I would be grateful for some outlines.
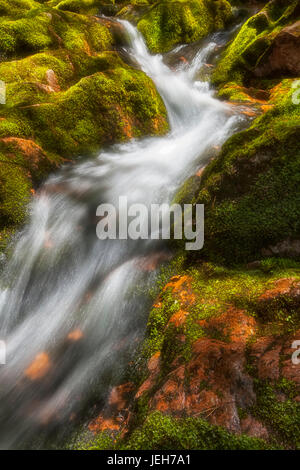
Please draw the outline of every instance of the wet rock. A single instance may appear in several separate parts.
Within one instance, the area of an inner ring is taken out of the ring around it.
[[[107,401],[107,404],[99,415],[88,424],[88,429],[95,434],[105,431],[114,434],[118,433],[125,425],[129,413],[128,406],[134,390],[134,384],[130,382],[114,387],[111,391]]]
[[[200,339],[195,344],[193,349],[194,355],[187,369],[190,377],[189,396],[187,401],[189,412],[193,415],[201,412],[213,424],[217,424],[222,426],[233,432],[240,432],[240,427],[238,413],[238,407],[244,408],[252,405],[255,401],[252,378],[244,371],[245,363],[245,350],[238,344],[227,344],[223,342],[209,339]],[[206,385],[201,392],[201,384]]]
[[[283,76],[287,75],[296,76],[300,76],[300,21],[297,22],[282,29],[273,41],[271,46],[267,52],[262,58],[259,65],[255,68],[254,72],[257,77],[267,77],[277,75]]]
[[[274,380],[278,380],[280,376],[280,359],[281,345],[278,345],[266,352],[259,358],[257,366],[258,370],[258,377],[263,380],[266,379]]]
[[[156,392],[154,396],[150,402],[150,407],[159,411],[164,412],[173,413],[171,414],[179,416],[186,410],[186,395],[184,385],[184,381],[185,369],[183,365],[167,376],[165,381],[161,388]]]
[[[153,52],[167,52],[179,43],[190,43],[196,41],[205,37],[212,32],[223,28],[232,18],[232,13],[230,4],[225,0],[208,0],[204,2],[195,2],[189,0],[183,3],[172,0],[168,2],[157,2],[138,20],[138,28],[144,36],[149,49]]]
[[[110,394],[108,402],[110,407],[116,410],[117,411],[121,411],[125,409],[128,405],[129,400],[132,395],[132,393],[134,390],[134,384],[130,382],[114,387],[113,388]]]
[[[205,418],[213,424],[218,424],[233,432],[240,432],[240,426],[238,414],[238,407],[250,407],[255,401],[252,378],[245,371],[245,341],[249,334],[248,330],[249,326],[242,325],[240,333],[233,331],[232,335],[233,343],[228,344],[222,341],[205,338],[197,340],[193,346],[192,357],[187,365],[177,365],[181,362],[177,358],[173,363],[174,369],[165,378],[149,402],[150,409],[154,409],[177,416],[185,415]],[[135,398],[139,398],[146,391],[151,392],[158,377],[158,370],[156,366],[152,371],[150,376],[140,388]],[[238,322],[237,318],[236,327]]]
[[[32,381],[36,381],[42,379],[47,375],[50,370],[52,366],[51,361],[48,354],[44,352],[40,352],[42,353],[38,353],[32,362],[26,369],[24,373],[25,377]]]

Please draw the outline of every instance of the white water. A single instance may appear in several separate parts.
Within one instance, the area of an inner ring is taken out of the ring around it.
[[[102,202],[118,203],[119,196],[127,196],[129,203],[137,202],[146,204],[170,202],[182,182],[205,163],[212,147],[221,145],[235,130],[239,118],[224,104],[215,99],[207,83],[195,81],[194,77],[218,43],[212,41],[199,51],[190,65],[174,71],[168,68],[160,55],[150,55],[142,38],[133,26],[124,22],[131,44],[128,50],[146,74],[152,78],[167,107],[171,130],[166,137],[135,140],[101,153],[97,159],[63,169],[46,183],[32,203],[30,222],[17,243],[4,277],[6,288],[2,290],[0,297],[0,338],[7,342],[7,365],[0,368],[0,448],[15,447],[36,432],[40,425],[67,419],[76,410],[95,384],[99,387],[107,370],[112,378],[118,375],[122,366],[121,359],[128,347],[133,345],[143,330],[146,305],[141,297],[133,295],[138,284],[146,285],[154,279],[140,261],[165,249],[158,241],[98,241],[95,231],[95,209]],[[40,352],[45,352],[50,360],[48,373],[39,380],[31,382],[24,372]],[[73,344],[65,338],[70,332],[78,329],[82,332],[83,338]]]

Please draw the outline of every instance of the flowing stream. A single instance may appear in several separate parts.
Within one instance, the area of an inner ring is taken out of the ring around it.
[[[171,130],[166,136],[133,140],[128,143],[111,147],[96,158],[63,168],[46,182],[32,202],[30,220],[15,244],[12,256],[3,274],[0,295],[0,339],[5,340],[7,347],[6,365],[0,366],[0,445],[1,449],[18,447],[45,426],[51,428],[52,423],[69,421],[92,391],[101,388],[101,382],[116,378],[122,368],[122,360],[144,332],[148,302],[145,295],[138,295],[138,286],[147,286],[154,282],[156,270],[151,268],[155,260],[167,258],[168,253],[164,244],[157,240],[98,240],[96,236],[96,206],[107,201],[118,206],[119,196],[127,196],[129,203],[142,203],[149,207],[151,203],[170,203],[182,183],[206,163],[212,148],[221,145],[238,127],[242,118],[225,104],[215,99],[208,83],[197,80],[197,72],[227,39],[224,33],[215,34],[195,53],[192,61],[171,69],[165,64],[161,55],[150,55],[139,32],[130,23],[122,22],[129,38],[127,52],[154,82],[166,105]]]

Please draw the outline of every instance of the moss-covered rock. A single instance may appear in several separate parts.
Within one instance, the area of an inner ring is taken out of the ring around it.
[[[54,6],[55,5],[57,9],[61,10],[70,11],[77,13],[84,14],[98,14],[103,3],[113,4],[115,2],[108,0],[105,2],[102,0],[55,0],[49,3],[49,4]]]
[[[27,207],[30,198],[34,193],[34,189],[45,177],[50,171],[56,168],[61,161],[57,155],[48,154],[32,140],[13,137],[0,138],[0,178],[1,182],[0,201],[0,231],[1,235],[8,231],[12,231],[23,222],[26,215]]]
[[[149,5],[155,3],[154,0],[133,0],[129,2],[128,0],[50,0],[49,5],[55,7],[60,10],[71,11],[76,13],[94,15],[99,14],[103,14],[109,16],[113,16],[118,13],[122,10],[124,15],[132,10],[134,17],[143,11],[145,12],[144,7]]]
[[[23,223],[25,212],[30,196],[30,192],[31,186],[26,169],[15,165],[6,155],[0,154],[0,230]]]
[[[232,17],[230,4],[225,0],[212,1],[208,0],[177,0],[167,1],[161,0],[150,7],[146,13],[142,15],[138,22],[138,28],[144,36],[148,46],[152,52],[164,52],[169,50],[176,45],[180,43],[189,43],[201,39],[217,29],[222,29]],[[128,15],[128,9],[120,11],[120,15]]]
[[[0,15],[3,16],[15,18],[21,17],[25,14],[29,12],[31,9],[36,8],[39,6],[39,2],[32,0],[1,0],[0,3]]]
[[[20,18],[15,19],[4,17],[0,19],[0,51],[7,55],[14,55],[19,54],[22,56],[29,53],[62,47],[68,51],[77,52],[82,51],[90,54],[112,48],[113,40],[108,28],[96,18],[79,15],[69,12],[59,12],[46,6],[42,7],[31,10]]]
[[[287,239],[298,239],[300,231],[299,219],[300,195],[299,188],[300,162],[299,139],[299,106],[295,105],[292,98],[294,91],[292,87],[293,81],[286,80],[272,90],[269,111],[255,120],[250,128],[234,136],[226,142],[221,153],[205,170],[200,185],[200,191],[195,200],[199,203],[204,203],[206,208],[205,241],[204,253],[217,259],[229,262],[247,261],[262,257],[263,249]]]
[[[267,263],[257,263],[252,266],[227,269],[222,266],[209,263],[187,268],[184,258],[178,257],[163,272],[159,283],[162,287],[150,313],[146,336],[129,368],[126,378],[130,381],[113,389],[103,412],[87,426],[96,436],[86,434],[75,441],[74,448],[95,449],[250,449],[299,448],[299,436],[298,424],[300,408],[297,399],[299,395],[299,374],[291,361],[291,344],[298,337],[300,324],[299,312],[292,313],[293,305],[299,304],[300,264],[286,260],[269,259]],[[269,316],[264,315],[266,301],[270,301]],[[126,398],[124,391],[131,392]]]
[[[298,1],[289,0],[285,2],[280,0],[274,0],[267,3],[263,10],[248,20],[225,50],[213,74],[213,82],[219,86],[218,97],[253,106],[255,111],[245,112],[254,116],[258,111],[264,114],[253,121],[249,129],[235,135],[226,142],[219,156],[210,163],[201,177],[198,194],[191,198],[195,202],[204,203],[206,210],[204,256],[227,263],[232,263],[260,258],[278,243],[293,244],[299,239],[300,228],[297,215],[300,205],[299,180],[300,168],[299,137],[299,107],[295,100],[296,68],[288,65],[290,63],[289,54],[285,54],[287,61],[285,65],[282,60],[282,50],[278,53],[279,61],[276,68],[273,61],[274,45],[281,34],[294,34],[300,13]],[[295,78],[282,80],[282,76],[294,76]],[[273,70],[274,77],[268,75]]]
[[[251,17],[242,27],[232,42],[226,49],[213,75],[213,82],[217,85],[233,82],[241,85],[253,75],[266,61],[273,44],[278,36],[286,26],[296,21],[300,16],[299,2],[296,0],[272,0],[257,14]],[[287,69],[281,70],[285,77]]]
[[[263,440],[249,437],[244,435],[238,436],[231,434],[220,427],[210,425],[204,420],[200,418],[185,418],[178,419],[167,416],[159,412],[154,412],[149,415],[141,426],[136,429],[125,441],[111,438],[107,432],[102,433],[92,440],[86,442],[85,444],[77,445],[77,448],[87,450],[103,450],[107,449],[122,450],[157,450],[161,451],[174,449],[179,450],[263,450],[270,448]]]
[[[102,58],[103,62],[111,65],[115,62],[114,67],[105,71],[96,73],[84,78],[64,92],[56,93],[49,102],[13,110],[11,114],[13,121],[27,123],[31,134],[45,149],[68,157],[90,154],[98,151],[102,145],[135,137],[145,134],[163,134],[167,129],[165,108],[151,80],[142,72],[126,67],[114,53],[110,54],[105,53]],[[0,136],[2,130],[0,122]],[[27,129],[24,136],[27,137]]]

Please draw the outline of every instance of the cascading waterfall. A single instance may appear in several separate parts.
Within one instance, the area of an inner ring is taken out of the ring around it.
[[[147,269],[147,259],[164,258],[165,248],[163,242],[152,240],[98,240],[96,236],[96,207],[105,201],[117,205],[120,196],[126,196],[129,204],[138,202],[149,206],[153,203],[170,203],[181,183],[205,163],[212,147],[221,145],[236,129],[241,118],[228,107],[214,98],[208,84],[195,79],[197,72],[224,38],[217,35],[197,52],[192,63],[172,70],[165,64],[161,55],[150,55],[139,32],[130,23],[122,22],[128,34],[130,44],[126,50],[154,82],[165,103],[170,121],[171,131],[164,137],[142,139],[115,146],[99,155],[96,159],[63,168],[46,182],[32,202],[30,223],[20,235],[4,274],[0,295],[0,338],[7,342],[7,364],[0,367],[0,448],[17,447],[43,427],[70,419],[94,387],[101,387],[101,381],[118,374],[125,351],[132,347],[144,331],[147,302],[135,293],[138,285],[147,285],[155,280],[155,273]]]

